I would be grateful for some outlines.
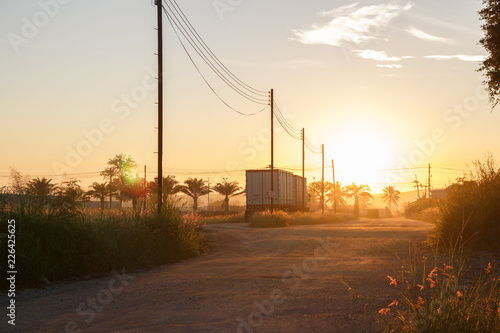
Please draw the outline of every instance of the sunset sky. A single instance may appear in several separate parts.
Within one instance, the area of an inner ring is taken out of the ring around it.
[[[491,110],[478,68],[486,53],[478,43],[482,35],[477,12],[481,7],[481,0],[359,1],[316,1],[276,0],[270,1],[176,0],[189,20],[217,57],[243,82],[262,91],[273,89],[276,102],[289,123],[298,130],[305,128],[306,135],[313,145],[325,144],[327,166],[335,159],[336,179],[346,185],[352,182],[370,185],[375,192],[391,184],[401,191],[412,190],[414,177],[427,183],[427,164],[432,165],[432,187],[441,189],[467,169],[466,164],[490,151],[500,159],[499,127],[500,110]],[[150,181],[156,174],[157,97],[156,84],[156,9],[149,0],[65,1],[48,0],[32,1],[2,0],[0,4],[0,113],[0,186],[8,185],[10,166],[32,177],[46,177],[59,181],[62,172],[82,180],[84,187],[102,179],[99,175],[109,158],[119,153],[130,154],[138,163],[140,176],[146,164]],[[180,182],[188,177],[201,177],[217,183],[224,177],[244,183],[244,169],[265,168],[270,162],[269,131],[270,121],[269,107],[255,116],[242,116],[224,105],[201,78],[165,18],[165,53],[164,166],[166,174],[174,174]],[[299,175],[302,161],[301,141],[290,137],[276,125],[275,146],[275,167],[287,167]],[[263,107],[245,100],[231,90],[188,48],[200,70],[219,95],[229,104],[243,113],[255,113]],[[321,157],[306,150],[307,179],[320,179]],[[325,171],[326,180],[331,181],[332,173],[329,166]]]

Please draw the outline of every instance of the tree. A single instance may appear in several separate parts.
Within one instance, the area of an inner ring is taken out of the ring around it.
[[[203,179],[189,178],[183,182],[187,185],[182,185],[180,191],[193,199],[193,212],[196,212],[198,207],[198,198],[211,192],[208,187],[204,183]]]
[[[227,214],[229,211],[229,197],[240,195],[246,192],[244,191],[240,191],[243,189],[237,184],[239,183],[235,181],[233,182],[228,182],[226,178],[222,183],[217,183],[213,188],[214,191],[224,196],[225,196],[224,201],[224,210]]]
[[[366,200],[373,199],[373,196],[372,196],[370,187],[368,185],[364,185],[362,184],[358,186],[353,183],[352,184],[345,187],[344,189],[347,197],[351,198],[353,197],[355,201],[354,208],[355,216],[359,218],[359,204],[360,198]]]
[[[99,183],[95,182],[89,187],[93,188],[91,190],[87,191],[87,194],[91,196],[100,200],[101,206],[101,212],[103,212],[104,208],[105,200],[107,196],[109,193],[110,189],[107,183],[106,182],[102,183]]]
[[[33,206],[40,209],[49,204],[51,200],[50,200],[52,195],[56,189],[56,185],[51,183],[52,180],[50,178],[49,180],[44,177],[42,179],[38,178],[32,180],[26,184],[25,189],[27,194],[31,196]]]
[[[126,187],[138,182],[138,177],[135,171],[138,165],[132,157],[121,154],[117,154],[107,162],[108,167],[107,167],[100,173],[105,179],[110,181],[110,192],[108,193],[110,197],[110,208],[111,210],[112,195],[115,194],[120,202],[120,209],[122,206],[122,202],[127,200],[129,198],[127,195],[123,195],[122,192],[127,191]]]
[[[398,202],[400,199],[400,191],[395,189],[395,186],[391,185],[382,189],[383,193],[382,197],[385,204],[388,205],[390,211],[392,208],[392,204],[396,207],[398,206]]]
[[[320,181],[315,181],[317,182],[312,182],[308,184],[308,195],[310,196],[313,206],[316,206],[316,198],[321,197],[322,189],[321,185],[322,186]]]
[[[484,47],[488,53],[488,56],[483,60],[479,70],[484,72],[485,79],[482,83],[487,85],[487,89],[489,94],[490,102],[493,108],[497,105],[500,100],[500,2],[497,0],[483,0],[484,8],[479,13],[480,19],[484,20],[484,23],[481,27],[485,34],[485,36],[478,42]]]
[[[326,202],[331,202],[333,207],[335,204],[335,200],[336,202],[337,208],[341,208],[346,206],[347,204],[344,198],[345,197],[347,196],[346,189],[341,187],[341,182],[336,182],[335,187],[335,189],[333,183],[329,182],[325,182]]]
[[[76,179],[71,179],[71,180],[63,182],[63,186],[59,187],[56,199],[54,205],[50,208],[55,208],[59,213],[61,215],[69,215],[73,216],[81,214],[81,201],[84,197],[85,193],[81,188],[79,184],[80,181]]]
[[[179,185],[179,183],[175,178],[175,176],[169,175],[168,176],[163,178],[163,184],[162,188],[163,196],[164,203],[168,202],[170,196],[174,195],[178,193],[182,190],[182,185]]]

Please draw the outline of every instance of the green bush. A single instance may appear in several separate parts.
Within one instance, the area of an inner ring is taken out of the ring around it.
[[[9,212],[0,217],[0,232],[6,233],[8,219],[16,219],[16,251],[17,285],[22,288],[42,285],[44,281],[61,281],[91,275],[109,274],[112,270],[148,268],[177,261],[194,256],[204,249],[204,238],[197,230],[197,225],[185,222],[175,208],[167,208],[159,218],[154,212],[142,215],[118,213],[108,214],[102,217],[81,215],[77,216],[52,215],[42,212]],[[7,272],[6,239],[2,238],[1,244],[0,271]],[[1,278],[0,288],[6,288],[6,280]]]
[[[281,211],[276,211],[272,213],[268,211],[263,212],[258,212],[252,215],[249,222],[249,227],[259,228],[276,227],[289,227],[289,214],[285,212]]]
[[[443,203],[442,209],[443,215],[441,220],[436,227],[436,237],[445,245],[454,244],[458,241],[461,243],[468,243],[472,248],[498,250],[500,249],[500,244],[498,240],[500,239],[500,175],[483,182],[473,181],[464,181],[451,185],[447,190],[447,196]]]
[[[413,202],[409,203],[405,210],[405,217],[411,219],[426,221],[435,223],[439,221],[441,217],[440,210],[440,200],[435,198],[420,198]]]

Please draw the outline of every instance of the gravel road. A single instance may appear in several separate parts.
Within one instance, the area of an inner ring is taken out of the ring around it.
[[[434,226],[428,223],[403,219],[362,219],[358,221],[344,222],[330,225],[298,226],[287,228],[253,229],[242,223],[211,225],[205,227],[213,248],[205,255],[175,264],[160,267],[150,271],[126,272],[119,267],[106,278],[55,285],[39,290],[25,290],[17,295],[17,315],[15,328],[7,328],[5,317],[0,324],[2,332],[208,332],[376,332],[380,330],[373,313],[389,304],[395,298],[395,288],[389,285],[388,275],[396,276],[400,263],[389,249],[402,253],[407,252],[410,243],[417,244],[425,240],[427,233]],[[340,281],[339,277],[363,297],[354,297]],[[2,305],[6,297],[1,295]]]

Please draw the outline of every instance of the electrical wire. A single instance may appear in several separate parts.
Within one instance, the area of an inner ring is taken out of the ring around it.
[[[264,106],[261,110],[253,113],[245,113],[238,110],[233,107],[224,100],[215,90],[202,73],[182,41],[178,33],[173,24],[170,16],[163,6],[162,7],[167,17],[167,18],[184,50],[192,63],[194,67],[195,67],[199,74],[210,89],[219,99],[222,103],[235,112],[241,115],[248,116],[253,116],[261,113],[266,109],[268,105]]]
[[[168,11],[163,5],[162,7],[170,23],[175,25],[186,41],[190,44],[193,49],[198,55],[217,76],[233,90],[241,96],[255,103],[263,105],[267,105],[269,100],[261,97],[268,97],[267,95],[263,95],[253,96],[246,92],[242,90],[238,87],[217,68],[210,60],[206,54],[198,44],[193,36],[189,33],[189,29],[184,26],[180,18],[176,16],[175,12],[171,9],[167,2],[167,6],[170,11]],[[254,91],[250,93],[256,94]]]
[[[190,30],[195,36],[197,40],[201,43],[204,48],[209,54],[214,61],[232,78],[248,90],[265,97],[268,96],[268,92],[256,89],[250,86],[241,80],[228,69],[211,50],[209,46],[205,42],[202,37],[198,34],[196,30],[192,25],[180,7],[175,0],[169,0],[173,5],[174,9],[179,13]]]

